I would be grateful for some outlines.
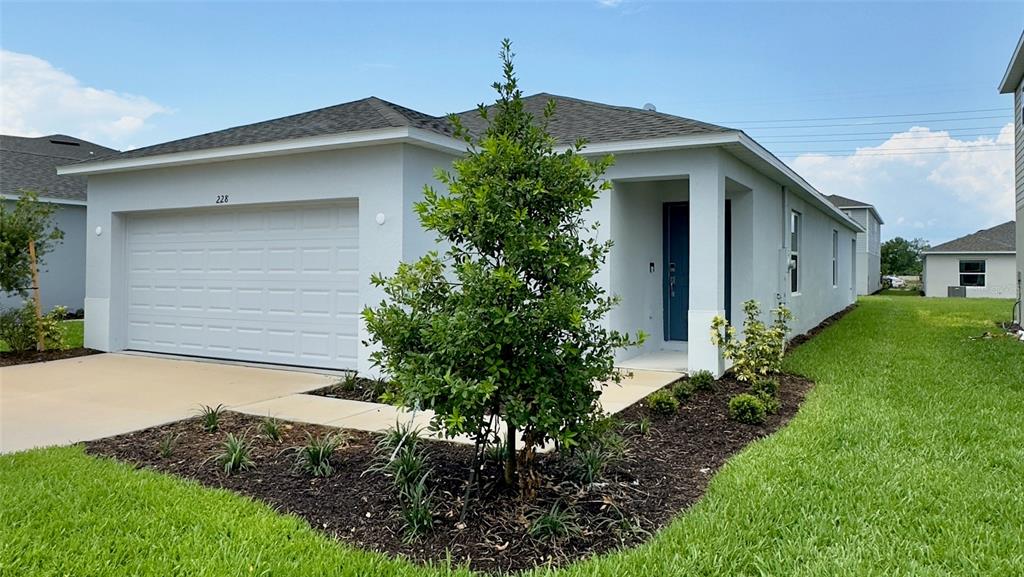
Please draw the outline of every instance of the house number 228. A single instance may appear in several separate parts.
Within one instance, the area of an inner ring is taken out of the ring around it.
[[[223,204],[228,203],[229,199],[229,196],[225,194],[226,195],[217,195],[216,198],[215,203],[218,204]]]

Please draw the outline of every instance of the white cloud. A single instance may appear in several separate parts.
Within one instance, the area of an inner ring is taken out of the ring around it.
[[[0,49],[0,77],[2,81],[0,91],[0,133],[28,136],[62,133],[123,148],[127,139],[142,130],[153,115],[170,112],[167,108],[145,97],[85,86],[74,77],[38,57]]]
[[[600,5],[607,7],[616,7],[622,4],[623,0],[597,0]]]
[[[808,154],[799,156],[791,163],[795,169],[823,193],[842,195],[874,204],[886,221],[883,236],[922,236],[937,242],[1010,220],[1014,213],[1013,123],[1004,126],[996,137],[981,137],[971,140],[960,139],[944,131],[918,127],[893,135],[879,146],[858,148],[854,154],[835,156]]]

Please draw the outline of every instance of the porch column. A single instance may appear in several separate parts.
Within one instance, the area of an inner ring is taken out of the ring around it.
[[[716,150],[708,150],[704,159],[689,176],[690,234],[690,247],[689,270],[690,285],[688,319],[688,368],[691,373],[698,370],[709,370],[718,378],[724,371],[724,364],[718,347],[713,345],[710,338],[712,320],[717,316],[725,316],[725,179]]]

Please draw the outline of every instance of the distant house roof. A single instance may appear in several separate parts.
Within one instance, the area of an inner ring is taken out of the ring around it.
[[[976,232],[930,248],[924,253],[984,253],[988,252],[1003,253],[1015,253],[1015,221],[1010,221],[994,227]]]
[[[875,216],[879,223],[884,224],[884,222],[877,210],[872,204],[865,202],[838,195],[828,195],[827,198],[832,204],[841,209],[849,209],[860,208],[869,209]]]
[[[123,152],[101,160],[120,160],[225,147],[275,142],[313,136],[332,135],[386,128],[416,128],[451,137],[455,128],[446,116],[436,117],[397,105],[376,97],[363,99],[284,117],[226,129]],[[658,112],[603,104],[542,93],[523,98],[525,109],[539,118],[550,99],[556,101],[557,113],[548,128],[551,135],[561,144],[569,144],[581,136],[592,142],[621,141],[682,135],[730,132],[727,128]],[[479,134],[486,128],[486,123],[474,109],[457,114],[470,133]]]
[[[1022,33],[999,86],[999,90],[1001,94],[1014,93],[1024,77],[1024,33]]]
[[[6,198],[19,196],[25,190],[36,191],[40,197],[60,201],[86,201],[86,178],[81,176],[58,176],[56,168],[74,162],[109,155],[118,151],[66,135],[57,134],[40,137],[25,137],[0,135],[0,196]]]

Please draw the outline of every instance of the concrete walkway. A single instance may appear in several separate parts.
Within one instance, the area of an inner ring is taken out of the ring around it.
[[[417,425],[425,429],[433,416],[432,411],[422,411],[414,414],[390,405],[302,394],[294,394],[235,407],[233,410],[259,416],[271,416],[282,419],[371,432],[381,432],[393,426],[399,421],[405,423],[411,420]],[[603,389],[600,401],[605,411],[612,413],[619,412],[645,397],[652,392],[680,378],[682,373],[632,370],[632,376],[624,378],[620,384],[610,384]],[[451,441],[473,444],[471,439],[460,437]]]
[[[90,356],[0,368],[0,452],[10,452],[29,448],[89,440],[145,428],[193,416],[200,404],[214,405],[222,403],[231,408],[319,388],[335,381],[336,377],[294,371],[231,365],[210,362],[119,354],[102,354]]]

